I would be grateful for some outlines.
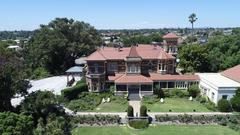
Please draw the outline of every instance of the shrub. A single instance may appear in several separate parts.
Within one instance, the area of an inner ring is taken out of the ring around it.
[[[149,96],[144,96],[142,101],[143,101],[144,104],[153,104],[159,101],[159,100],[156,95],[151,95]]]
[[[236,92],[235,96],[230,100],[231,103],[233,108],[235,111],[240,112],[240,87]]]
[[[79,94],[79,98],[75,100],[71,100],[67,105],[68,108],[72,110],[82,111],[91,110],[95,109],[101,102],[101,97],[95,93],[93,93],[83,92],[80,96]]]
[[[77,85],[71,88],[68,88],[61,91],[61,95],[65,98],[68,98],[66,99],[71,100],[77,98],[80,93],[86,91],[88,91],[88,88],[86,84],[84,83],[78,83]]]
[[[157,98],[164,98],[165,97],[164,92],[159,86],[157,86],[155,87],[153,92],[155,92],[153,93],[159,97]]]
[[[136,129],[142,129],[147,128],[149,124],[148,120],[132,120],[130,121],[129,122],[129,126],[130,126]]]
[[[189,96],[188,95],[186,90],[172,89],[173,90],[169,90],[169,97],[173,97],[174,98],[178,97],[181,98]]]
[[[201,96],[197,96],[196,100],[203,104],[205,104],[207,101],[206,97]]]
[[[230,112],[231,110],[231,106],[228,100],[224,99],[222,99],[218,101],[218,110],[222,112]]]
[[[129,117],[133,117],[134,115],[133,107],[129,105],[127,109],[127,116]]]
[[[148,116],[147,113],[147,107],[143,105],[140,107],[140,115],[141,117],[145,117]]]
[[[120,123],[120,119],[122,119],[117,115],[79,115],[81,116],[77,116],[72,119],[72,123],[77,124],[92,125],[105,125],[114,124],[118,124]]]
[[[232,107],[235,111],[240,112],[240,95],[239,97],[235,96],[230,100],[230,101],[232,105]]]
[[[194,98],[198,97],[197,96],[200,92],[199,87],[198,89],[198,85],[191,85],[188,89],[189,95],[193,97]]]

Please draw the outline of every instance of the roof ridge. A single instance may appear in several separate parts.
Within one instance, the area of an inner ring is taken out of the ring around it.
[[[136,46],[131,46],[128,56],[129,57],[141,57],[138,53],[137,48],[136,50]]]

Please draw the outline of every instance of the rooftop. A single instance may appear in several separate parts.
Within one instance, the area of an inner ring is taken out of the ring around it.
[[[224,76],[223,76],[219,73],[197,73],[201,79],[201,80],[206,81],[211,84],[217,87],[240,87],[240,83],[239,83],[228,78]]]
[[[150,73],[150,78],[151,80],[166,81],[170,81],[174,80],[179,81],[194,81],[199,80],[199,77],[196,75],[163,75],[156,73]]]
[[[236,66],[226,70],[220,73],[222,74],[222,75],[226,77],[235,81],[240,82],[240,64]]]
[[[130,74],[126,75],[128,74],[123,74],[122,76],[117,78],[115,81],[115,83],[119,83],[117,84],[122,83],[136,84],[141,83],[153,83],[153,81],[147,77],[146,77],[142,75],[134,74]]]
[[[86,61],[95,61],[113,60],[123,60],[127,57],[132,56],[139,56],[143,59],[176,59],[172,55],[165,52],[162,47],[158,46],[151,45],[147,44],[139,44],[139,45],[132,47],[117,48],[111,47],[106,47],[100,48],[89,56],[87,57]]]
[[[179,38],[176,34],[172,33],[169,33],[165,35],[162,37],[165,39],[172,39]]]

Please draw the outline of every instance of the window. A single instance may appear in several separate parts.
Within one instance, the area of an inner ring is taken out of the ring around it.
[[[128,73],[140,73],[140,67],[134,64],[129,64],[128,67]]]
[[[117,72],[118,71],[118,67],[117,62],[112,62],[108,64],[108,70],[111,71]]]
[[[228,95],[222,95],[222,99],[227,99],[228,97]]]
[[[212,92],[212,100],[214,100],[215,94],[216,93]]]
[[[99,64],[96,63],[92,66],[94,66],[94,73],[99,73],[98,69],[99,65]]]

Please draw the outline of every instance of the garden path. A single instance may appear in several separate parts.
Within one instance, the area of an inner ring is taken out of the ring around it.
[[[130,99],[129,104],[130,105],[132,106],[134,111],[134,115],[135,117],[139,117],[140,115],[140,111],[141,101],[131,101]]]

